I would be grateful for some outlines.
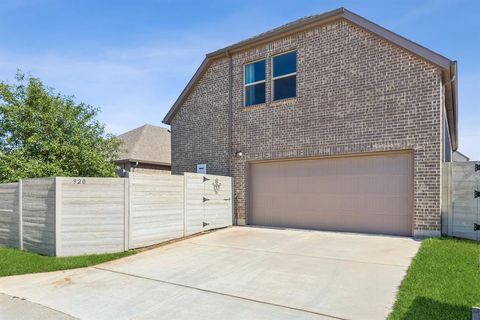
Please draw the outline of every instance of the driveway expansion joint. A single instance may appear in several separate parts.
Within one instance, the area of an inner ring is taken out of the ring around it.
[[[268,305],[276,307],[288,309],[296,311],[303,312],[333,319],[342,320],[353,320],[332,315],[322,313],[299,308],[263,301],[230,294],[215,291],[182,284],[143,276],[128,273],[109,269],[98,267],[93,267],[93,268],[101,271],[110,272],[135,278],[157,282],[185,288],[204,292],[228,297],[252,302],[257,303]]]
[[[402,268],[408,268],[408,265],[395,264],[391,264],[382,262],[373,262],[361,260],[357,260],[344,258],[338,258],[327,256],[318,256],[306,255],[276,251],[257,249],[251,249],[240,247],[219,245],[205,244],[198,243],[192,242],[187,243],[199,246],[212,247],[234,249],[248,251],[257,252],[261,252],[271,254],[276,254],[292,256],[318,259],[333,260],[337,261],[359,263],[364,264],[381,265]]]
[[[72,319],[70,320],[80,320],[80,319],[74,316],[64,312],[45,305],[43,304],[31,301],[28,299],[18,296],[8,294],[4,292],[0,292],[0,295],[2,295],[7,297],[11,299],[16,299],[24,301],[29,303],[33,305],[36,305],[40,307],[70,318]]]

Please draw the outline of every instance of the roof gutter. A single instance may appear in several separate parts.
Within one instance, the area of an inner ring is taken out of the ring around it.
[[[452,143],[452,148],[455,152],[458,148],[458,86],[458,76],[457,61],[452,61],[450,67],[450,77],[449,81],[445,85],[447,91],[451,92],[447,100],[446,98],[447,117],[448,122],[450,130],[450,134]],[[449,104],[447,104],[448,100]]]
[[[132,162],[146,164],[156,165],[171,166],[171,163],[165,162],[161,162],[148,160],[134,159],[126,158],[128,159],[119,159],[113,160],[113,162],[119,164],[121,163]]]
[[[178,106],[181,104],[188,94],[193,87],[197,80],[204,72],[207,68],[210,62],[210,60],[206,56],[202,63],[181,93],[180,95],[175,102],[172,107],[162,121],[162,123],[170,125],[171,121],[178,110]]]
[[[452,143],[453,150],[456,150],[458,146],[457,126],[458,122],[457,107],[458,103],[457,92],[457,63],[418,44],[384,28],[374,23],[343,8],[341,8],[318,15],[299,20],[293,23],[272,30],[222,49],[207,54],[202,63],[188,83],[163,120],[163,123],[170,124],[182,104],[197,81],[204,73],[210,64],[212,60],[221,57],[230,56],[234,53],[243,50],[283,37],[308,29],[340,19],[344,19],[369,32],[374,34],[407,51],[418,57],[428,61],[439,67],[442,71],[443,75],[443,82],[445,86],[445,99]]]
[[[335,10],[321,14],[310,19],[289,25],[290,26],[281,27],[235,44],[210,53],[206,54],[205,58],[202,63],[188,83],[162,121],[165,124],[170,125],[173,118],[177,112],[180,105],[193,87],[196,82],[206,70],[211,61],[216,58],[223,57],[228,53],[230,55],[235,52],[259,45],[259,44],[271,41],[277,38],[284,37],[290,34],[298,32],[302,30],[311,28],[316,25],[325,24],[338,19],[342,17],[347,10],[344,8],[340,8]]]
[[[300,32],[306,29],[312,28],[316,26],[328,23],[343,17],[348,10],[342,7],[313,17],[305,18],[304,20],[274,29],[266,32],[259,35],[215,51],[207,54],[207,58],[213,58],[224,55],[226,51],[232,53],[260,45],[263,43],[273,41],[279,38],[285,37],[291,34]]]

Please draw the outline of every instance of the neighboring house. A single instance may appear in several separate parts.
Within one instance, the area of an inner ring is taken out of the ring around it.
[[[163,121],[172,127],[172,174],[195,171],[197,164],[206,164],[208,173],[234,176],[235,218],[237,223],[273,226],[421,236],[439,236],[441,228],[441,163],[451,158],[452,149],[457,150],[457,83],[455,62],[383,28],[345,9],[341,8],[324,14],[304,18],[217,51],[209,53]]]
[[[152,125],[147,124],[127,132],[117,137],[123,141],[123,152],[119,155],[119,159],[115,161],[118,165],[118,174],[123,177],[129,172],[133,172],[145,174],[170,174],[171,166],[171,157],[170,132],[168,129]]]
[[[463,162],[468,161],[471,159],[462,153],[458,151],[454,151],[452,155],[452,161],[457,162]]]

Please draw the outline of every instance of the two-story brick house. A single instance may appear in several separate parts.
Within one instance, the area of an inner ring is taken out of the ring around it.
[[[304,18],[209,54],[166,116],[164,122],[171,125],[172,157],[172,173],[195,172],[197,164],[206,164],[208,173],[234,176],[235,219],[238,224],[246,224],[421,236],[439,235],[441,227],[441,163],[450,160],[452,151],[457,149],[457,96],[456,63],[342,8],[324,14]]]

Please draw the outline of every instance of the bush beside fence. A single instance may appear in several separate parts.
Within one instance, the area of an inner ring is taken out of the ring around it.
[[[133,175],[128,178],[105,178],[61,177],[23,180],[17,183],[0,184],[0,246],[14,247],[47,255],[65,256],[122,251],[151,245],[207,230],[232,225],[232,181],[230,177],[186,173],[182,175],[171,175],[159,176]]]

